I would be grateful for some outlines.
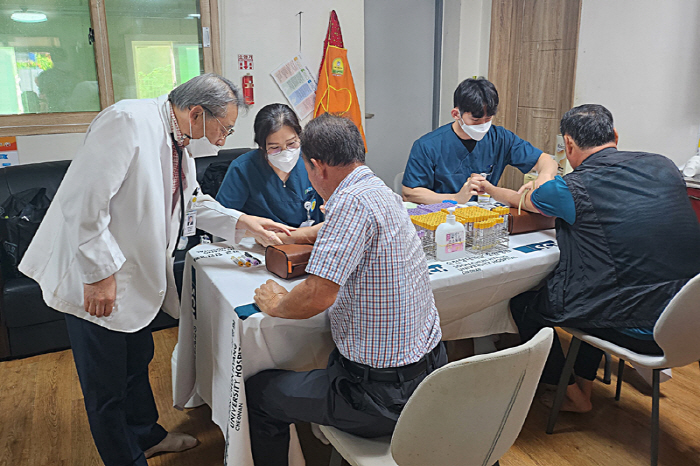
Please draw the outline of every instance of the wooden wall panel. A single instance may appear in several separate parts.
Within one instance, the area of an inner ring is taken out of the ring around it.
[[[545,109],[525,108],[521,107],[518,109],[517,122],[515,132],[528,141],[536,147],[547,153],[554,153],[556,146],[556,137],[559,132],[558,128],[559,124],[560,116],[556,110],[552,109]]]
[[[518,75],[519,54],[516,52],[518,47],[520,28],[518,19],[522,11],[522,0],[494,0],[492,4],[492,20],[490,42],[488,79],[495,85],[499,93],[499,109],[493,123],[500,126],[508,127],[515,124],[515,117],[517,113],[517,86],[513,84],[514,76]]]
[[[523,42],[521,46],[522,62],[519,83],[518,108],[525,107],[555,109],[559,98],[558,93],[553,91],[557,88],[562,67],[562,55],[557,48],[559,41],[544,41],[540,42]]]
[[[562,114],[573,105],[576,53],[580,15],[581,0],[494,0],[492,7],[492,19],[489,70],[489,78],[496,86],[500,95],[499,113],[494,120],[495,124],[503,126],[547,153],[555,152],[559,120]],[[508,168],[501,179],[500,186],[516,189],[522,185],[523,175],[516,169]]]
[[[528,27],[524,28],[521,37],[522,41],[528,41],[532,42],[536,41],[557,40],[563,37],[565,28],[564,19],[564,4],[568,0],[527,0],[524,5],[523,14],[523,19],[527,24]]]

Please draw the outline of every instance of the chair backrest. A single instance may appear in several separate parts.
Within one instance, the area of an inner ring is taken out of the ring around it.
[[[229,163],[239,157],[239,156],[252,150],[249,148],[236,148],[234,149],[222,149],[218,151],[217,155],[211,156],[199,157],[195,158],[195,162],[197,174],[197,180],[201,181],[208,166],[213,163],[227,162]]]
[[[668,367],[680,367],[700,360],[700,274],[685,283],[687,284],[673,297],[657,321],[654,328],[654,339],[663,350]]]
[[[528,412],[553,339],[553,329],[544,328],[526,344],[489,354],[478,355],[448,364],[432,373],[419,385],[402,412],[393,435],[391,445],[392,456],[399,466],[423,466],[427,465],[456,466],[492,466],[512,445],[519,434]]]
[[[402,182],[404,174],[403,170],[394,177],[393,186],[394,192],[401,196],[402,194]]]
[[[66,173],[71,162],[70,160],[57,161],[27,164],[4,167],[0,168],[0,205],[11,195],[33,188],[46,188],[46,194],[50,200],[53,198]]]

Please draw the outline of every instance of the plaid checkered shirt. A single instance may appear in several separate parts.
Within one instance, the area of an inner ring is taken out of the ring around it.
[[[179,198],[179,188],[180,178],[178,175],[179,168],[180,170],[178,153],[174,145],[172,149],[173,173],[173,179],[171,213],[174,212],[175,207]],[[169,101],[168,106],[170,118],[170,129],[178,146],[183,150],[185,137],[179,127],[172,105]],[[183,190],[187,189],[187,184],[183,175]]]
[[[398,367],[416,362],[437,345],[441,338],[439,319],[430,285],[426,259],[420,241],[399,196],[394,193],[365,165],[357,168],[342,181],[327,202],[325,222],[319,233],[306,271],[340,285],[337,301],[328,309],[334,342],[342,355],[352,361],[378,368]]]

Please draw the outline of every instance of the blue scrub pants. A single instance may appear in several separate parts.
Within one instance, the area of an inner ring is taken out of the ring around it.
[[[65,318],[91,430],[95,444],[105,466],[148,466],[143,452],[162,441],[168,433],[157,423],[158,414],[148,375],[148,366],[153,357],[154,347],[150,326],[134,333],[127,333],[110,330],[80,318],[66,314]]]

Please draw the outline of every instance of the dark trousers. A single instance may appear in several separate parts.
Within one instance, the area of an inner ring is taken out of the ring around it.
[[[333,427],[363,437],[380,437],[392,434],[400,413],[410,396],[427,374],[448,362],[444,344],[440,343],[435,355],[427,355],[426,371],[413,379],[394,383],[376,382],[351,374],[343,365],[337,348],[330,356],[327,368],[308,372],[296,372],[281,370],[267,370],[254,375],[245,382],[253,458],[256,466],[286,466],[288,462],[289,438],[289,425],[295,422],[310,422]]]
[[[546,306],[546,293],[544,288],[537,291],[529,291],[517,296],[511,300],[510,305],[512,316],[518,328],[520,336],[523,341],[529,340],[542,328],[555,326],[546,322],[541,315],[542,306]],[[662,355],[664,351],[652,340],[646,340],[638,339],[622,333],[614,328],[578,328],[583,332],[593,335],[641,354]],[[600,363],[605,352],[582,341],[574,367],[574,374],[586,380],[595,380]],[[552,347],[541,377],[541,382],[553,385],[558,384],[565,361],[565,356],[559,339],[555,331]],[[573,375],[568,384],[574,383]],[[567,326],[563,323],[558,325]]]
[[[150,327],[131,333],[113,331],[71,315],[65,315],[67,326],[93,439],[105,466],[124,466],[128,465],[147,466],[144,451],[160,442],[168,433],[157,423],[158,414],[148,375],[148,366],[154,355],[154,345]]]

